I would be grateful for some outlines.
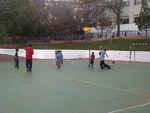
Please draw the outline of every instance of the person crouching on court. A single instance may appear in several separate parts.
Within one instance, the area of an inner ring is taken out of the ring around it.
[[[92,70],[93,66],[95,57],[94,52],[92,52],[91,57],[90,64],[88,66],[89,68],[91,64],[92,65],[91,68]]]
[[[29,45],[26,49],[25,47],[26,53],[26,68],[28,73],[29,71],[32,72],[32,56],[34,53],[33,48],[32,50],[32,45],[30,43]]]
[[[18,69],[19,67],[19,56],[18,55],[19,49],[16,49],[16,52],[14,57],[15,63],[15,68]]]
[[[114,67],[115,62],[113,60],[112,64],[105,64],[108,65],[107,68],[108,69],[113,69]]]

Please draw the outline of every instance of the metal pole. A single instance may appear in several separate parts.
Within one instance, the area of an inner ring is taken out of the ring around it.
[[[131,52],[132,46],[130,46],[130,54],[129,59],[129,63],[131,63]]]
[[[89,35],[89,65],[90,63],[90,52],[91,48],[90,39],[90,32]]]
[[[135,60],[135,43],[134,45],[134,62]]]

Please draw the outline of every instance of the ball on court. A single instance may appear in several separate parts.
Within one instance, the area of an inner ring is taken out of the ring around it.
[[[102,48],[102,46],[99,47]]]

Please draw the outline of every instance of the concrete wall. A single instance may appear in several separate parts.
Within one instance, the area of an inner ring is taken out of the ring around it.
[[[89,58],[89,50],[62,50],[64,58],[65,59],[78,59],[79,57],[84,58]],[[108,50],[107,53],[109,57],[107,58],[106,56],[106,60],[112,60],[125,61],[129,61],[129,57],[130,51],[114,51]],[[41,50],[35,49],[34,52],[33,58],[46,59],[54,59],[55,57],[55,50]],[[146,52],[136,51],[135,54],[135,60],[134,57],[134,52],[132,51],[131,57],[131,61],[148,62],[150,62],[150,52]],[[15,53],[15,49],[0,49],[0,54],[2,54],[13,55],[13,57]],[[25,50],[21,49],[19,51],[19,56],[25,57]],[[99,50],[92,50],[90,51],[95,53],[96,60],[98,57],[99,59]]]

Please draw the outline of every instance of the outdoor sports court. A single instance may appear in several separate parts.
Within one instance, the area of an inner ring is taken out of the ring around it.
[[[14,67],[13,56],[1,55],[1,58],[4,58],[5,60],[1,60],[0,67],[0,113],[150,113],[150,65],[148,64],[130,63],[116,62],[114,69],[106,70],[108,69],[101,70],[99,67],[99,61],[95,61],[93,69],[87,68],[88,60],[65,60],[63,65],[60,70],[55,67],[55,60],[34,60],[32,72],[26,72],[24,58],[22,58],[19,64],[21,69],[15,69]],[[111,63],[110,61],[105,63]]]

